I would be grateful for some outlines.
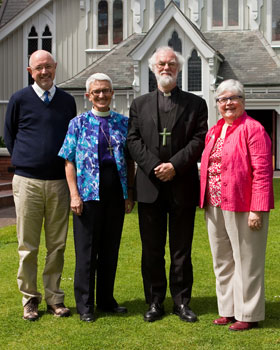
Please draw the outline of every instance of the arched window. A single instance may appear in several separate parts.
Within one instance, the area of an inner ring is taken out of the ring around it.
[[[195,48],[192,52],[191,56],[188,61],[188,91],[201,91],[201,60]]]
[[[165,6],[165,4],[164,0],[156,0],[155,3],[155,20],[159,17],[164,10]]]
[[[168,42],[168,46],[172,47],[176,52],[182,53],[182,42],[178,35],[179,34],[175,31],[174,31],[171,38]],[[181,89],[182,87],[182,71],[180,71],[177,78],[177,84]]]
[[[123,4],[121,0],[115,0],[113,4],[113,44],[117,44],[123,40]]]
[[[45,29],[42,35],[42,49],[47,51],[52,52],[52,34],[49,29],[49,26],[47,25],[46,24]]]
[[[28,35],[28,62],[31,55],[34,51],[38,50],[38,35],[34,26],[33,25]],[[31,75],[28,72],[28,85],[33,84],[34,81]]]
[[[108,5],[107,1],[100,1],[98,5],[98,45],[108,45]]]
[[[174,31],[171,38],[168,42],[168,46],[173,48],[176,52],[182,53],[182,42],[178,35],[179,34],[175,31]],[[149,68],[149,92],[150,92],[156,89],[157,85],[157,82],[154,74]],[[182,88],[182,71],[180,71],[177,78],[177,84],[179,88]]]

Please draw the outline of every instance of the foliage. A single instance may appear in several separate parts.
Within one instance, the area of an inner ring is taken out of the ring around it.
[[[266,272],[266,320],[260,323],[260,327],[247,332],[231,332],[225,327],[212,325],[212,321],[217,315],[215,288],[215,279],[213,273],[211,255],[202,210],[197,211],[193,250],[194,284],[191,306],[198,315],[200,321],[191,325],[181,321],[172,313],[172,301],[168,292],[165,304],[166,316],[160,321],[149,323],[143,322],[143,314],[147,308],[144,301],[140,267],[141,259],[141,245],[139,235],[136,209],[126,217],[120,253],[115,289],[115,296],[119,303],[128,307],[129,314],[118,316],[96,312],[95,323],[87,324],[81,322],[76,312],[73,292],[74,250],[71,218],[69,231],[62,285],[66,295],[65,304],[71,307],[73,317],[62,319],[56,318],[46,313],[45,303],[40,304],[40,321],[30,322],[22,320],[21,296],[17,289],[16,278],[18,264],[16,230],[14,225],[0,230],[0,274],[1,278],[0,291],[0,349],[7,350],[145,350],[223,350],[227,349],[250,350],[280,349],[280,290],[279,269],[280,233],[279,219],[280,191],[280,179],[275,179],[276,209],[271,212],[267,251]],[[43,235],[39,256],[39,268],[38,281],[39,289],[42,290],[42,270],[45,252]],[[170,264],[167,256],[167,270]]]

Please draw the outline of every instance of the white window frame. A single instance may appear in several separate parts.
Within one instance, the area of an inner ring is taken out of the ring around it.
[[[238,5],[238,15],[239,25],[237,26],[229,26],[228,23],[228,2],[234,0],[223,0],[223,25],[221,26],[213,26],[212,23],[213,17],[212,19],[213,7],[213,0],[209,0],[207,3],[207,14],[208,12],[207,19],[207,24],[208,30],[232,30],[243,29],[244,12],[243,9],[244,4],[244,0],[238,0],[239,4]]]
[[[98,8],[99,2],[102,0],[96,0],[95,2],[94,0],[93,17],[94,28],[93,47],[98,50],[94,50],[94,51],[111,49],[113,47],[117,45],[118,44],[113,44],[113,6],[114,0],[106,0],[108,5],[108,45],[99,45],[98,42]],[[127,37],[127,32],[128,34],[127,27],[128,26],[127,19],[127,0],[122,0],[123,8],[123,39],[124,41]]]
[[[272,40],[272,0],[268,0],[267,7],[267,37],[269,42],[271,43],[272,47],[276,48],[280,48],[280,40],[274,41],[276,40]]]

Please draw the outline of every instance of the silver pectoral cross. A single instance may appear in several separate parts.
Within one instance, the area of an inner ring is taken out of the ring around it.
[[[162,132],[159,133],[160,136],[163,136],[162,145],[162,146],[166,146],[167,136],[171,136],[171,132],[169,132],[168,133],[167,128],[164,128]]]

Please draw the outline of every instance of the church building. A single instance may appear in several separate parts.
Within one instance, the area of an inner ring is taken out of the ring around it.
[[[106,73],[112,78],[115,92],[111,108],[128,116],[129,107],[133,98],[156,88],[155,78],[148,68],[148,59],[159,46],[171,46],[185,57],[185,64],[178,78],[178,85],[184,90],[199,95],[206,100],[209,111],[209,127],[215,124],[219,118],[214,97],[215,89],[221,81],[231,78],[240,80],[245,85],[246,99],[246,112],[263,124],[272,140],[274,170],[280,169],[280,0],[96,0],[3,0],[0,12],[0,135],[3,135],[3,128],[6,106],[12,93],[33,82],[26,69],[30,55],[37,49],[45,49],[53,54],[58,63],[55,84],[73,95],[76,101],[78,112],[83,112],[91,107],[85,97],[85,80],[96,71]]]

